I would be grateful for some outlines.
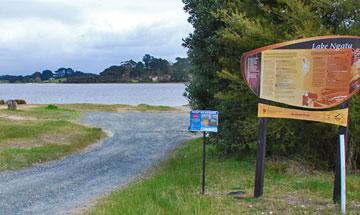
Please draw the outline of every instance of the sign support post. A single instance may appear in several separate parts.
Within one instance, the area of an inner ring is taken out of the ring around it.
[[[343,126],[339,126],[339,131],[337,148],[336,157],[335,176],[333,192],[333,202],[336,203],[340,201],[341,197],[341,179],[340,181],[341,173],[341,158],[340,160],[341,154],[341,136],[345,137],[344,138],[344,146],[346,150],[346,147],[348,139],[348,127]],[[348,108],[348,102],[346,102],[339,106],[343,109]]]
[[[202,157],[202,179],[201,194],[204,195],[205,191],[205,176],[206,160],[206,132],[203,132],[203,140]]]
[[[254,195],[257,199],[263,195],[264,179],[265,163],[266,141],[266,128],[267,118],[259,118],[259,135],[257,145],[257,152],[256,167],[255,182]]]
[[[346,167],[345,162],[346,164],[345,153],[345,137],[344,135],[340,135],[340,176],[340,196],[341,201],[340,202],[341,214],[345,214],[346,210]]]

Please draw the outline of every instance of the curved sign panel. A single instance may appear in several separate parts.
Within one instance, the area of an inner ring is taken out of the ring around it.
[[[244,78],[249,86],[256,95],[263,99],[304,108],[322,109],[336,106],[342,103],[359,91],[360,87],[360,37],[352,36],[323,36],[292,41],[276,44],[257,49],[243,54],[242,59],[242,70]]]

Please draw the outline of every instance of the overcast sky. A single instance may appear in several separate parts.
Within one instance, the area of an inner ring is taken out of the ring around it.
[[[185,57],[187,52],[181,45],[183,40],[193,29],[187,22],[188,15],[184,12],[181,0],[0,0],[0,74],[23,75],[46,69],[55,70],[60,67],[68,67],[85,72],[98,73],[110,65],[117,65],[122,61],[130,59],[141,60],[143,55],[147,53],[157,57],[165,58],[173,62],[176,56]]]

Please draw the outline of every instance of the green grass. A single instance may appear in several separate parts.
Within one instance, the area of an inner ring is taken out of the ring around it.
[[[0,110],[0,170],[13,170],[30,166],[36,163],[58,159],[70,154],[77,152],[94,143],[98,142],[107,135],[99,128],[92,128],[76,123],[76,119],[80,116],[79,112],[55,106],[41,106],[34,108],[22,108],[16,111]]]
[[[81,125],[76,122],[82,113],[92,111],[118,112],[125,111],[172,111],[176,109],[165,106],[153,106],[141,104],[137,106],[121,105],[80,104],[56,105],[42,105],[36,106],[20,105],[18,110],[12,111],[5,109],[0,109],[0,170],[13,170],[30,166],[36,163],[58,159],[75,152],[77,152],[91,144],[97,142],[106,136],[104,132],[97,128],[91,128]]]
[[[38,122],[24,121],[24,122],[3,120],[0,119],[0,145],[1,147],[1,143],[8,141],[10,139],[19,139],[36,138],[45,133],[53,133],[54,130],[58,130],[59,127],[63,127],[69,124],[68,122],[64,121],[42,121]]]
[[[89,104],[83,103],[85,104],[66,104],[58,105],[61,107],[72,110],[76,111],[85,112],[97,111],[102,112],[117,112],[118,109],[124,109],[131,108],[131,106],[129,105],[120,105],[122,104],[116,105],[112,105],[94,104]]]
[[[46,106],[42,105],[42,106],[26,108],[27,106],[20,106],[18,110],[14,111],[9,110],[5,109],[4,110],[0,110],[0,114],[7,115],[7,116],[24,117],[24,119],[28,118],[32,119],[49,120],[77,120],[81,115],[80,111],[72,110],[60,107],[53,109],[55,108],[49,108],[49,106]]]
[[[279,162],[270,161],[266,168],[264,197],[257,199],[253,198],[253,185],[255,166],[254,155],[238,156],[221,159],[216,155],[216,151],[210,146],[208,151],[207,162],[206,194],[204,196],[199,193],[201,172],[201,140],[196,139],[186,143],[182,148],[178,149],[170,159],[153,170],[150,174],[125,188],[112,193],[98,202],[95,207],[84,213],[89,214],[315,214],[335,214],[339,212],[339,207],[331,203],[333,176],[331,172],[293,173],[299,164],[295,167]],[[348,214],[360,214],[360,174],[347,176],[347,182]],[[232,191],[242,191],[246,193],[237,199],[226,194]],[[274,168],[277,164],[285,168]]]
[[[13,170],[21,168],[30,166],[36,163],[58,159],[64,156],[77,152],[91,144],[98,141],[105,136],[101,130],[97,128],[91,128],[79,127],[76,129],[82,129],[82,131],[78,134],[68,139],[67,144],[58,144],[50,142],[42,146],[31,147],[23,148],[7,148],[0,151],[0,170]]]
[[[155,106],[144,104],[138,104],[140,105],[136,106],[136,109],[140,111],[174,111],[177,109],[167,106]]]
[[[110,112],[114,112],[135,111],[178,111],[178,109],[172,107],[166,106],[155,106],[144,104],[140,104],[136,106],[127,105],[119,104],[110,105],[98,104],[67,104],[63,105],[58,105],[61,107],[72,110],[77,111],[86,112],[93,111]]]

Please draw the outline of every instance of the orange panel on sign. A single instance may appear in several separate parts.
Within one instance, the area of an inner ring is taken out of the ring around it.
[[[258,108],[258,117],[275,118],[281,118],[294,119],[311,121],[320,122],[338,125],[347,127],[348,115],[348,108],[344,109],[329,111],[308,111],[292,109],[288,108],[284,108],[263,104],[259,103]]]

